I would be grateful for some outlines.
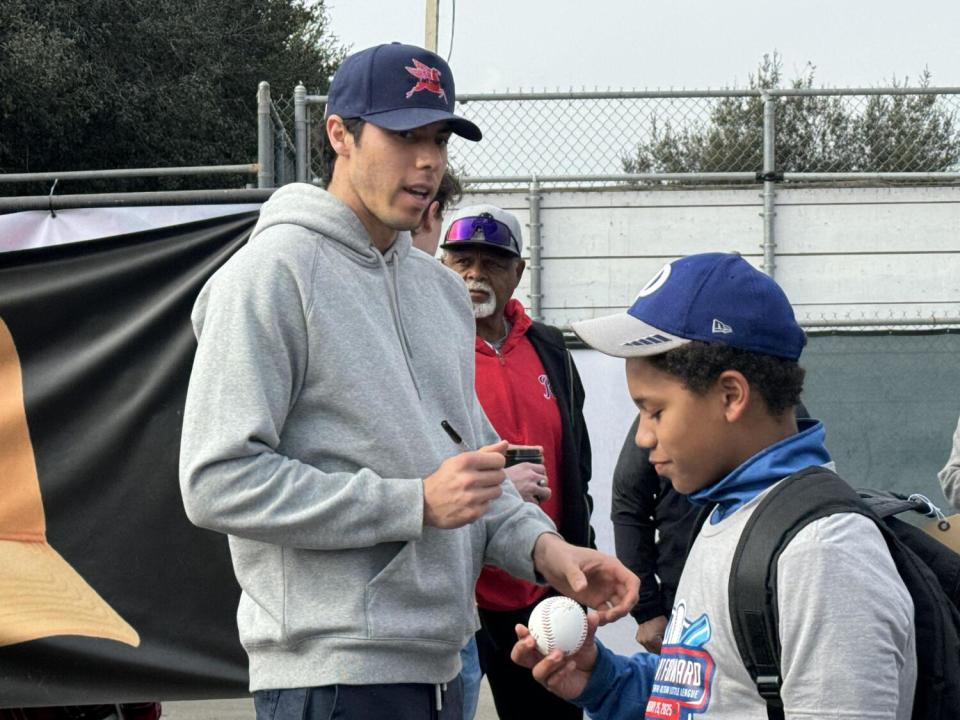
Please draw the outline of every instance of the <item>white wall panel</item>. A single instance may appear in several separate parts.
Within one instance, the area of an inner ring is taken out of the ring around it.
[[[778,194],[776,230],[778,254],[822,254],[826,255],[888,252],[907,253],[956,253],[960,247],[960,195],[952,190],[953,200],[949,201],[941,188],[921,189],[904,187],[899,194],[890,189],[835,189],[828,194],[824,191],[788,190]]]
[[[960,304],[960,252],[954,253],[911,253],[838,255],[827,257],[815,255],[778,256],[776,274],[778,281],[794,303],[845,304],[881,304],[902,303],[913,304],[954,302]]]

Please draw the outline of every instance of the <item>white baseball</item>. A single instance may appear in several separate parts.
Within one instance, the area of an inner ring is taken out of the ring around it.
[[[538,650],[545,656],[555,649],[559,649],[565,654],[571,654],[580,649],[587,635],[588,627],[586,616],[581,607],[573,600],[567,597],[555,596],[546,599],[537,604],[532,611],[528,625],[528,629],[535,640]]]

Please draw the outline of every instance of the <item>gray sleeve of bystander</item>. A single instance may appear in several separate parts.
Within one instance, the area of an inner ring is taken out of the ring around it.
[[[948,461],[938,475],[939,481],[945,496],[955,509],[960,510],[960,420],[953,436],[952,447]]]

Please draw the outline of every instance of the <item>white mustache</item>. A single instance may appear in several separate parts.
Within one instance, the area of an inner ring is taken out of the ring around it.
[[[483,281],[473,280],[468,280],[466,283],[468,290],[485,292],[492,297],[494,293],[492,286]]]
[[[472,290],[481,291],[487,293],[487,300],[480,302],[472,301],[474,317],[479,319],[489,317],[495,312],[497,300],[491,285],[483,281],[475,280],[467,280],[466,283],[468,290]]]

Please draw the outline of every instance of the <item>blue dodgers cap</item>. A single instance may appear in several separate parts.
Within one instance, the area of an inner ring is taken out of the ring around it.
[[[391,43],[368,48],[347,57],[336,71],[329,90],[325,115],[336,114],[343,118],[361,118],[379,127],[394,131],[406,131],[438,121],[447,121],[453,132],[469,140],[479,141],[483,134],[473,122],[454,114],[455,86],[452,72],[446,62],[436,54],[417,46]]]
[[[693,340],[724,344],[756,353],[797,360],[806,344],[806,337],[784,292],[776,282],[736,254],[705,253],[685,257],[667,264],[643,287],[631,307],[624,313],[571,323],[572,329],[586,344],[606,354],[619,357],[649,356],[661,354]]]

